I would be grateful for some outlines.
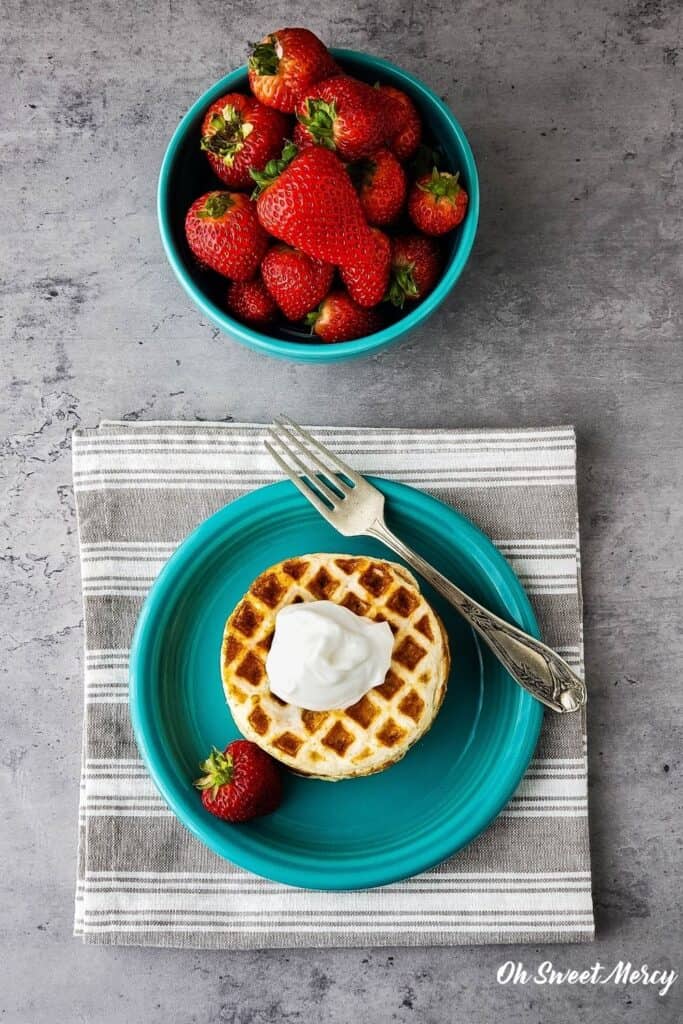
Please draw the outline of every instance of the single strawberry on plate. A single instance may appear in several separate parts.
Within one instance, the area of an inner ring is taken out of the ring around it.
[[[293,321],[301,320],[307,313],[319,304],[329,291],[334,273],[333,266],[313,258],[298,250],[283,244],[279,244],[272,247],[266,254],[261,265],[261,274],[268,291],[287,319]]]
[[[408,212],[413,223],[422,232],[429,235],[440,235],[448,232],[460,224],[464,218],[468,203],[468,195],[459,182],[459,173],[453,174],[433,168],[431,174],[426,174],[417,179],[411,188],[408,200]]]
[[[229,284],[226,295],[226,305],[229,311],[241,322],[257,326],[265,326],[273,323],[277,317],[278,309],[276,304],[261,278],[257,277],[247,281],[234,281]]]
[[[367,249],[375,244],[364,216],[360,201],[344,166],[336,155],[324,147],[314,146],[299,152],[296,146],[289,144],[284,149],[281,159],[269,162],[263,172],[251,172],[257,186],[256,210],[263,228],[271,235],[316,259],[341,267],[354,267],[365,262]]]
[[[353,300],[362,307],[368,308],[378,305],[386,296],[390,276],[392,247],[390,240],[383,232],[376,228],[371,228],[372,244],[367,247],[361,261],[341,269],[340,273],[344,284]]]
[[[360,201],[368,223],[379,227],[391,224],[399,215],[405,201],[407,185],[405,172],[396,157],[386,147],[376,151],[372,156],[351,164],[348,169],[352,179],[358,190]]]
[[[281,780],[275,761],[257,745],[247,740],[237,740],[230,743],[223,752],[214,747],[208,758],[200,766],[204,774],[193,784],[200,790],[203,806],[214,815],[229,822],[243,822],[255,817],[268,814],[277,809],[281,801]]]
[[[416,107],[411,99],[402,91],[392,86],[382,85],[376,86],[384,105],[386,125],[385,135],[389,147],[396,157],[402,162],[409,160],[416,152],[420,144],[422,136],[422,124]]]
[[[185,222],[185,231],[188,244],[195,258],[203,265],[228,278],[241,281],[248,280],[254,276],[269,244],[268,237],[257,217],[255,203],[244,193],[221,191],[212,191],[198,198],[189,208]]]
[[[315,34],[304,28],[285,28],[269,34],[253,46],[248,61],[249,85],[256,98],[265,105],[286,113],[293,113],[300,98],[313,83],[334,73],[336,66],[327,48]]]
[[[391,277],[388,298],[396,307],[402,308],[405,302],[419,301],[434,287],[440,275],[442,267],[442,258],[438,243],[432,238],[414,234],[395,237],[392,241]]]
[[[377,92],[370,86],[347,75],[337,75],[316,83],[299,102],[296,109],[297,118],[305,130],[301,135],[309,135],[312,141],[336,152],[345,160],[356,160],[371,154],[383,145],[386,130],[383,105],[377,101]]]
[[[374,333],[381,327],[381,317],[377,310],[364,308],[359,305],[344,291],[337,290],[330,293],[323,301],[318,309],[308,314],[306,320],[312,331],[321,341],[330,343],[348,341]]]
[[[206,152],[209,163],[218,177],[231,188],[248,189],[253,183],[249,173],[251,168],[261,170],[268,161],[280,153],[288,130],[288,119],[281,113],[265,106],[253,98],[236,93],[226,95],[212,103],[204,117],[201,130],[201,148]]]

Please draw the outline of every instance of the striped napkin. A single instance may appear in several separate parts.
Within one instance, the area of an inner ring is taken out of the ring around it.
[[[591,940],[594,932],[588,834],[584,713],[563,717],[547,713],[535,758],[514,797],[493,825],[466,850],[421,876],[379,889],[352,893],[311,892],[267,882],[218,858],[186,832],[157,794],[138,755],[126,706],[130,639],[144,596],[167,558],[193,527],[231,500],[278,477],[262,445],[263,427],[251,424],[160,422],[103,422],[99,428],[74,433],[73,472],[78,513],[85,615],[85,708],[75,932],[91,943],[228,948],[317,946],[427,945]],[[574,438],[572,427],[483,431],[313,428],[322,441],[363,471],[410,483],[457,507],[484,530],[513,565],[533,603],[546,640],[583,673],[582,625]]]

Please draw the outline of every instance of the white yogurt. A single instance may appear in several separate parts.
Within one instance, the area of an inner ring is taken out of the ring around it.
[[[378,623],[356,615],[348,609],[328,600],[286,605],[277,613],[273,641],[265,663],[271,692],[284,701],[305,709],[321,711],[347,707],[355,703],[372,688],[382,683],[390,666],[393,647],[393,634],[387,622]]]

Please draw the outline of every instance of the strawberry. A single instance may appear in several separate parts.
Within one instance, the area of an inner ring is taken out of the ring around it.
[[[392,259],[391,282],[387,298],[396,306],[402,308],[406,300],[415,301],[422,299],[435,285],[441,270],[441,254],[437,243],[431,238],[419,235],[398,236],[392,240]]]
[[[396,157],[402,162],[409,160],[415,153],[419,147],[422,135],[422,127],[420,118],[414,103],[404,92],[391,86],[376,86],[384,103],[384,111],[386,122],[386,136],[389,147]]]
[[[426,174],[417,179],[411,189],[408,201],[408,210],[410,218],[418,229],[427,235],[441,235],[451,230],[461,223],[466,213],[468,202],[467,192],[461,187],[458,180],[459,175],[439,171],[435,166],[430,174]]]
[[[297,118],[313,141],[338,153],[344,160],[356,160],[369,155],[378,149],[383,143],[386,130],[383,105],[377,102],[377,93],[370,85],[345,75],[337,75],[316,83],[299,102],[296,109]]]
[[[300,150],[313,146],[315,143],[312,137],[304,125],[298,122],[295,125],[292,135],[292,142]]]
[[[241,822],[273,812],[281,803],[281,779],[274,760],[257,745],[247,740],[237,740],[230,743],[222,753],[214,747],[208,759],[201,763],[200,767],[204,773],[194,784],[201,792],[202,803],[208,811],[218,817],[231,822]]]
[[[277,306],[262,280],[258,277],[248,281],[234,281],[229,284],[226,295],[226,305],[229,311],[239,320],[247,324],[266,325],[274,322],[277,316]]]
[[[354,266],[341,269],[341,277],[352,299],[359,305],[366,308],[374,306],[381,302],[386,294],[391,267],[391,243],[388,237],[376,227],[371,231],[373,245],[367,249],[363,261]]]
[[[244,194],[224,191],[213,191],[202,196],[191,205],[186,216],[185,231],[188,244],[193,254],[199,262],[222,275],[239,281],[248,280],[255,275],[262,258],[268,247],[268,237],[257,217],[255,203]]]
[[[314,258],[336,266],[354,268],[365,263],[367,250],[374,251],[376,246],[364,217],[361,205],[347,172],[336,155],[324,147],[314,146],[301,152],[292,144],[287,144],[279,161],[270,161],[263,172],[251,172],[257,184],[256,210],[263,228],[272,235]]]
[[[390,224],[398,217],[406,197],[406,174],[396,158],[387,148],[377,150],[370,158],[349,165],[349,172],[359,191],[359,198],[368,223],[372,225],[382,226]]]
[[[336,66],[330,53],[318,37],[305,28],[285,28],[269,34],[253,47],[248,62],[249,85],[256,98],[265,105],[286,113],[293,113],[299,100],[313,83],[334,73]]]
[[[294,321],[300,320],[311,310],[319,304],[329,291],[334,273],[334,269],[331,265],[312,258],[302,252],[285,245],[276,245],[268,251],[261,265],[261,272],[265,286],[287,319]]]
[[[218,177],[231,188],[244,189],[253,185],[249,172],[252,167],[260,171],[268,161],[280,153],[288,128],[287,118],[282,114],[261,104],[251,97],[231,93],[215,101],[206,112],[201,128],[201,149],[206,151],[209,163]]]
[[[377,310],[361,308],[345,291],[338,290],[330,293],[323,301],[318,309],[308,314],[307,322],[311,329],[323,342],[339,342],[351,340],[376,332],[381,325],[381,319]]]

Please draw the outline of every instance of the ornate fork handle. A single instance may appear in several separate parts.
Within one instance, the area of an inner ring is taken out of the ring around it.
[[[586,703],[587,696],[585,684],[561,657],[543,643],[479,605],[393,534],[382,520],[377,520],[365,533],[379,540],[401,557],[418,572],[455,607],[477,632],[520,685],[555,712],[564,713],[576,711]]]

